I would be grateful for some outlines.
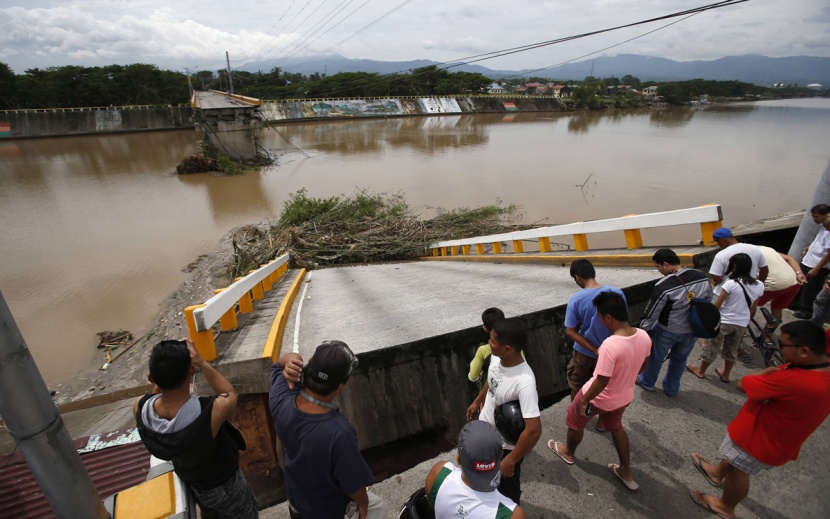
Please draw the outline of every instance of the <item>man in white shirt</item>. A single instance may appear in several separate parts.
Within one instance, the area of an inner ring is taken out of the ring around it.
[[[716,254],[708,273],[716,285],[714,292],[716,296],[720,294],[722,285],[728,278],[726,273],[730,257],[738,253],[745,253],[751,258],[752,262],[751,276],[762,282],[766,279],[769,272],[767,263],[761,250],[756,245],[738,242],[729,228],[721,227],[713,232],[713,240],[721,250]]]
[[[809,246],[802,250],[801,269],[807,279],[807,284],[803,286],[799,298],[799,311],[794,314],[798,319],[809,319],[812,314],[812,305],[830,271],[830,229],[830,223],[824,222],[830,212],[830,207],[825,204],[820,204],[811,208],[811,217],[819,226],[816,236]]]

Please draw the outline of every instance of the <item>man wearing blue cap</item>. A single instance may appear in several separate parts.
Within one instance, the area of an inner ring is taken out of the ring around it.
[[[762,282],[766,279],[769,271],[767,263],[762,252],[757,246],[747,243],[738,242],[729,228],[722,227],[713,231],[713,243],[718,245],[721,250],[716,254],[709,271],[710,276],[716,284],[713,292],[716,297],[720,294],[722,285],[728,278],[726,274],[729,260],[734,254],[743,253],[748,255],[752,261],[751,276]]]

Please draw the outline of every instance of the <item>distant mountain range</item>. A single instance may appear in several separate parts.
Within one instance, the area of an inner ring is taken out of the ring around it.
[[[643,81],[673,81],[699,78],[713,80],[736,80],[757,84],[790,83],[802,85],[819,82],[825,86],[830,85],[830,58],[800,56],[773,58],[757,55],[731,56],[711,61],[698,61],[680,62],[664,58],[629,54],[610,57],[600,57],[536,72],[528,70],[493,70],[482,66],[465,64],[449,70],[480,73],[492,79],[498,79],[509,76],[537,76],[560,80],[581,80],[592,73],[596,77],[620,77],[632,75]],[[307,58],[290,58],[278,64],[282,70],[309,75],[316,72],[331,75],[342,72],[368,72],[384,74],[406,71],[439,63],[431,60],[397,61],[380,61],[365,59],[351,59],[336,55],[329,55],[304,64]],[[235,68],[251,72],[271,70],[277,62],[273,61],[251,62]]]

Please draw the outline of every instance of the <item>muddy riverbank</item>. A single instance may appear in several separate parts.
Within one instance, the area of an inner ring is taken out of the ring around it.
[[[183,311],[186,307],[203,303],[214,295],[214,290],[228,286],[230,280],[228,275],[234,252],[233,242],[248,233],[253,226],[244,226],[232,230],[220,239],[212,253],[199,256],[181,269],[190,273],[190,277],[182,283],[160,304],[158,316],[143,329],[132,331],[137,340],[129,347],[112,350],[113,361],[105,369],[101,369],[106,362],[103,353],[70,380],[57,384],[49,389],[56,391],[55,400],[62,408],[76,409],[101,404],[113,398],[121,398],[134,392],[138,394],[143,393],[147,384],[147,366],[152,347],[162,339],[180,339],[188,335]]]

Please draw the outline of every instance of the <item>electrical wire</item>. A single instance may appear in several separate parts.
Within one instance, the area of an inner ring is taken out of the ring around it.
[[[316,34],[332,21],[334,17],[338,15],[348,7],[355,0],[347,0],[347,1],[335,7],[319,21],[309,29],[294,42],[289,47],[291,53],[275,59],[274,67],[285,61],[289,57],[293,56],[300,49]],[[319,37],[312,40],[312,43],[318,39]],[[343,21],[341,19],[335,26]],[[372,0],[367,0],[367,3]]]
[[[404,7],[415,0],[406,0],[389,11],[352,34],[317,54],[309,59],[293,66],[294,69],[311,62],[335,48],[343,44],[367,30]]]
[[[552,45],[631,27],[679,17],[686,19],[694,15],[710,10],[729,6],[749,1],[750,0],[725,0],[718,2],[657,17],[604,29],[589,32],[541,42],[466,57],[439,63],[435,65],[439,70],[443,70],[507,55]],[[379,79],[407,72],[406,69],[369,78],[358,79],[344,84],[343,88],[326,93],[326,95],[335,94],[361,84],[368,84]],[[668,24],[665,26],[646,33],[640,36],[644,36],[673,24]],[[609,48],[626,43],[622,42]],[[390,78],[394,80],[399,78]]]

